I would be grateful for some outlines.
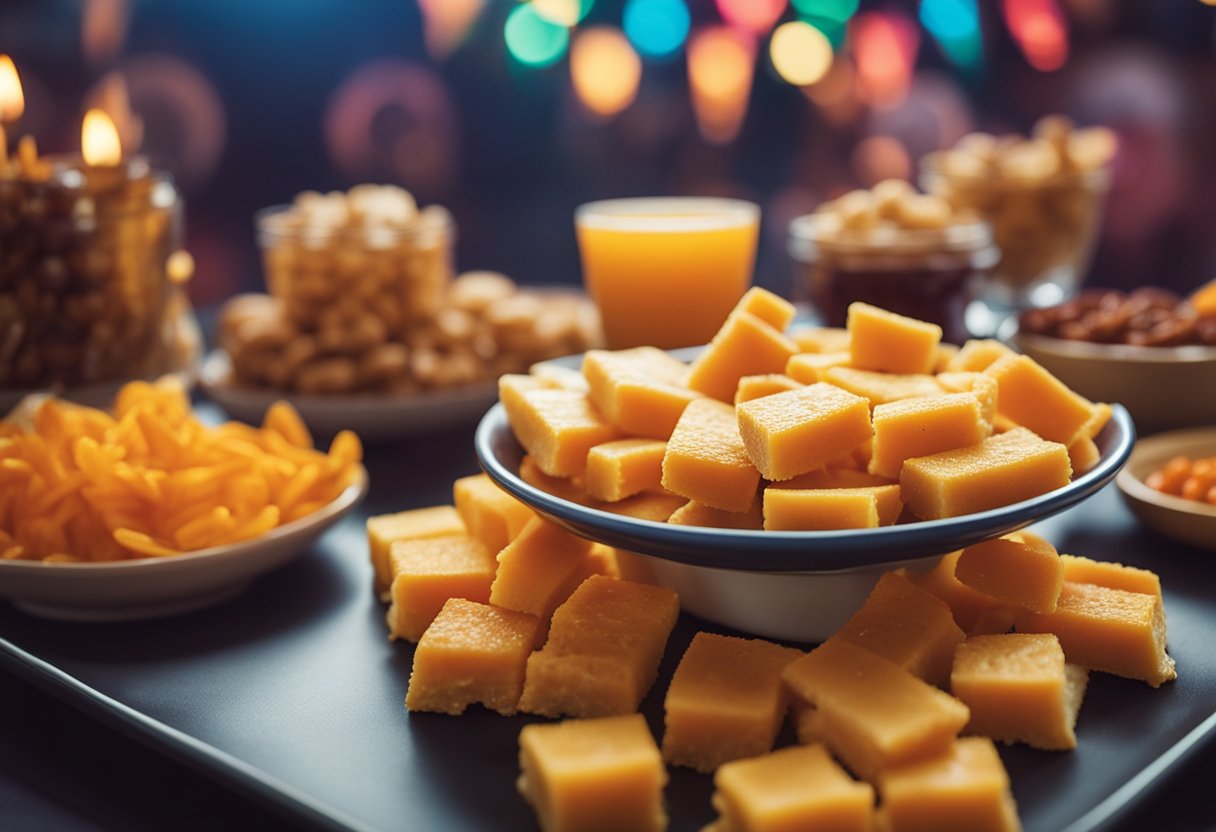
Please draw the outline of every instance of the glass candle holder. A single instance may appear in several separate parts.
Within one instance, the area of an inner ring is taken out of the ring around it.
[[[938,229],[882,229],[859,232],[841,231],[839,223],[826,221],[824,215],[810,214],[791,221],[789,250],[804,286],[827,326],[845,326],[848,305],[857,300],[942,326],[945,339],[959,344],[969,336],[964,320],[973,282],[985,276],[999,256],[987,224],[979,220]]]
[[[45,157],[29,168],[0,170],[0,390],[50,389],[58,391],[105,382],[158,375],[174,368],[181,355],[183,331],[194,331],[183,288],[171,278],[166,264],[181,244],[181,201],[168,175],[153,171],[139,157],[112,168],[87,168],[77,159]]]

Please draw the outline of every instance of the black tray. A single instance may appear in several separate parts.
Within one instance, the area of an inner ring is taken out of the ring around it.
[[[466,434],[464,440],[413,445],[407,453],[371,453],[372,492],[359,514],[331,531],[310,554],[258,582],[249,593],[210,611],[144,623],[82,624],[43,621],[0,605],[0,662],[89,712],[201,767],[236,788],[319,827],[367,829],[527,829],[535,826],[532,813],[515,792],[518,730],[531,718],[504,718],[476,708],[459,718],[405,712],[403,705],[413,650],[387,641],[383,606],[373,598],[362,518],[369,514],[447,501],[449,480],[474,469]],[[1138,682],[1093,673],[1077,728],[1080,748],[1070,753],[1039,752],[1023,747],[1001,748],[1027,831],[1112,829],[1136,799],[1216,729],[1216,654],[1210,642],[1216,630],[1216,574],[1208,555],[1163,541],[1138,527],[1111,487],[1084,504],[1037,527],[1064,551],[1153,568],[1162,575],[1172,654],[1178,662],[1179,679],[1155,691]],[[666,794],[673,830],[697,830],[712,819],[710,777],[674,768]],[[659,681],[642,706],[653,731],[660,737],[665,683],[694,632],[703,624],[684,615],[668,644]]]

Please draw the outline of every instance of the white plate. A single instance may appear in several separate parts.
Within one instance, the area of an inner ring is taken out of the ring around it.
[[[1137,442],[1126,466],[1117,477],[1116,482],[1131,510],[1148,526],[1166,537],[1206,549],[1216,550],[1216,506],[1163,493],[1149,487],[1143,481],[1174,456],[1183,455],[1193,458],[1216,455],[1216,426],[1160,434]]]
[[[284,400],[292,404],[310,429],[317,435],[331,435],[343,429],[352,430],[365,440],[401,438],[474,422],[497,400],[497,387],[493,382],[446,390],[404,395],[306,395],[267,390],[235,387],[231,383],[231,363],[226,351],[213,350],[203,363],[199,386],[232,417],[254,424],[260,424],[267,410],[275,401]]]
[[[368,491],[367,471],[361,467],[355,481],[326,506],[309,515],[276,528],[252,540],[163,558],[143,558],[107,563],[46,563],[20,560],[0,561],[0,595],[25,611],[44,617],[78,621],[115,621],[153,618],[185,612],[216,604],[240,593],[258,576],[284,564],[305,551],[316,538],[355,507]]]

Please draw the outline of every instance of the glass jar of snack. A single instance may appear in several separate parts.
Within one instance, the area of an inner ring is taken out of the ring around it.
[[[908,183],[890,179],[869,190],[854,191],[820,206],[814,213],[795,219],[790,226],[790,252],[797,268],[803,271],[809,296],[828,326],[844,326],[848,304],[858,300],[941,325],[947,340],[959,342],[969,336],[963,321],[973,279],[984,274],[999,257],[987,225],[968,212],[956,212],[940,198],[916,193]]]
[[[282,303],[288,320],[297,327],[358,337],[356,330],[372,329],[399,338],[415,323],[431,319],[437,312],[452,275],[452,251],[456,229],[449,213],[439,205],[419,209],[410,193],[394,186],[358,185],[346,193],[301,192],[290,205],[273,207],[260,212],[256,219],[269,293]]]
[[[1067,117],[1050,116],[1038,121],[1030,138],[1013,135],[998,137],[977,132],[963,138],[952,150],[927,155],[922,161],[921,183],[927,192],[941,197],[957,209],[970,209],[988,221],[1001,256],[981,290],[981,298],[998,313],[1054,304],[1073,296],[1082,281],[1091,259],[1110,182],[1110,163],[1116,149],[1115,135],[1105,128],[1075,129]]]
[[[0,166],[0,390],[52,389],[67,391],[119,380],[148,377],[180,368],[181,361],[197,358],[197,331],[181,284],[189,272],[173,274],[169,264],[181,241],[181,202],[170,178],[151,169],[138,157],[111,168],[89,168],[71,157],[37,157],[34,151]]]

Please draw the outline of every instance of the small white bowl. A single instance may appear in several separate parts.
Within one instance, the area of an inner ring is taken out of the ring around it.
[[[1018,332],[1012,340],[1018,348],[1041,364],[1071,388],[1094,401],[1119,402],[1127,408],[1141,434],[1186,427],[1216,424],[1216,347],[1196,346],[1168,347],[1144,347],[1116,344],[1098,344]]]
[[[116,621],[155,618],[196,610],[225,601],[247,588],[257,576],[281,566],[308,549],[309,544],[361,502],[368,488],[367,471],[360,466],[356,480],[324,508],[247,541],[162,558],[154,557],[102,563],[48,563],[20,560],[0,561],[0,597],[9,599],[19,608],[41,617],[73,621]]]
[[[1136,445],[1126,466],[1117,477],[1116,482],[1128,505],[1141,521],[1157,532],[1174,540],[1210,550],[1216,550],[1216,506],[1163,493],[1149,487],[1144,481],[1156,470],[1175,456],[1182,455],[1194,458],[1216,455],[1216,426],[1167,433],[1141,440]]]

